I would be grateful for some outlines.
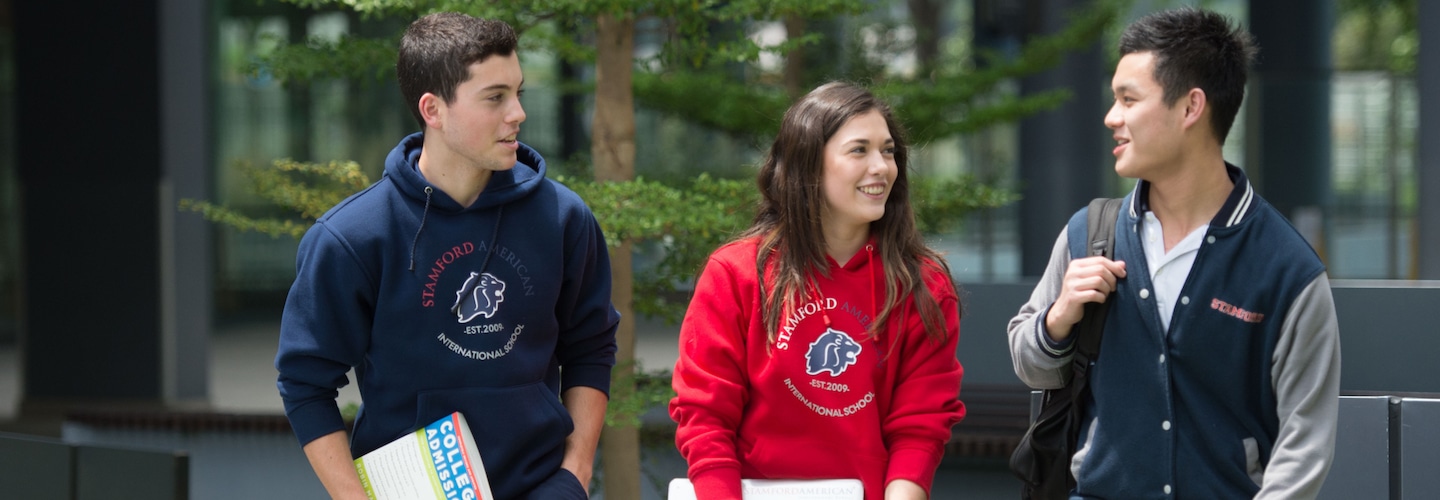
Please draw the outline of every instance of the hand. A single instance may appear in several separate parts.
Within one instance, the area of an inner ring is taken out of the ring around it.
[[[1067,339],[1073,327],[1082,318],[1085,303],[1103,303],[1110,292],[1114,291],[1117,280],[1126,276],[1125,262],[1114,261],[1104,257],[1096,256],[1071,261],[1064,276],[1059,296],[1050,308],[1045,320],[1045,326],[1051,338],[1058,342]]]
[[[593,472],[593,466],[579,466],[582,464],[578,464],[563,463],[562,468],[571,472],[578,480],[583,489],[589,494],[589,489]]]
[[[885,500],[927,500],[927,495],[923,488],[916,483],[905,479],[896,479],[887,484],[884,495]]]

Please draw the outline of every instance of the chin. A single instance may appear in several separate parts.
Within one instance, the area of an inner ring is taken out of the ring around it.
[[[1116,174],[1123,178],[1136,179],[1140,178],[1139,173],[1135,171],[1134,167],[1123,161],[1117,161],[1114,167]]]

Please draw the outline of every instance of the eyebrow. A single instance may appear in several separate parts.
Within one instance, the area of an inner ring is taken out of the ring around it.
[[[1123,93],[1132,92],[1130,93],[1139,92],[1139,87],[1132,82],[1125,82],[1111,88],[1113,94],[1118,95]]]
[[[871,141],[867,138],[853,138],[846,141],[841,144],[859,143],[865,145],[869,145]],[[893,137],[885,139],[885,143],[890,144],[895,142]]]
[[[480,92],[486,92],[494,90],[508,90],[512,88],[507,84],[502,83],[498,83],[482,88]],[[522,77],[521,83],[515,88],[522,88],[525,82]]]

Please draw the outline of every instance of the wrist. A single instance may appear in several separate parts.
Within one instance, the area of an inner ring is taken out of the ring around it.
[[[886,500],[927,500],[928,496],[923,488],[915,482],[903,479],[897,479],[887,483],[884,495]]]
[[[1067,322],[1062,318],[1063,314],[1057,311],[1058,303],[1048,308],[1042,322],[1042,331],[1050,341],[1057,343],[1065,342],[1069,337],[1073,323]]]
[[[1062,335],[1058,339],[1051,326],[1051,313],[1051,309],[1047,309],[1044,320],[1038,323],[1036,330],[1037,343],[1044,353],[1053,358],[1060,358],[1069,354],[1074,344],[1073,337],[1069,335],[1071,331],[1071,325],[1066,326]]]

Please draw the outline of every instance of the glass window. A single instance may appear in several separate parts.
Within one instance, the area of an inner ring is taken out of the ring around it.
[[[15,107],[15,94],[14,35],[8,1],[0,3],[0,346],[14,345],[18,334],[20,285],[19,274],[22,267],[19,261],[21,247],[19,226],[20,216],[17,192]]]
[[[303,10],[276,3],[241,3],[218,15],[215,95],[216,167],[214,200],[253,216],[291,216],[289,212],[258,196],[243,171],[247,167],[264,167],[279,159],[318,162],[355,160],[373,180],[380,177],[384,157],[400,138],[415,128],[412,117],[403,109],[393,77],[354,80],[324,79],[308,82],[284,82],[269,73],[250,69],[282,40],[295,41],[313,38],[332,41],[347,34],[397,33],[397,21],[365,20],[351,12]],[[216,311],[219,318],[259,311],[277,311],[293,278],[297,239],[235,230],[227,226],[216,225]]]
[[[0,0],[0,418],[13,418],[19,394],[19,363],[16,349],[20,325],[20,309],[21,285],[19,276],[22,266],[19,261],[21,248],[20,219],[16,166],[17,131],[15,127],[16,87],[13,19],[9,0]]]

